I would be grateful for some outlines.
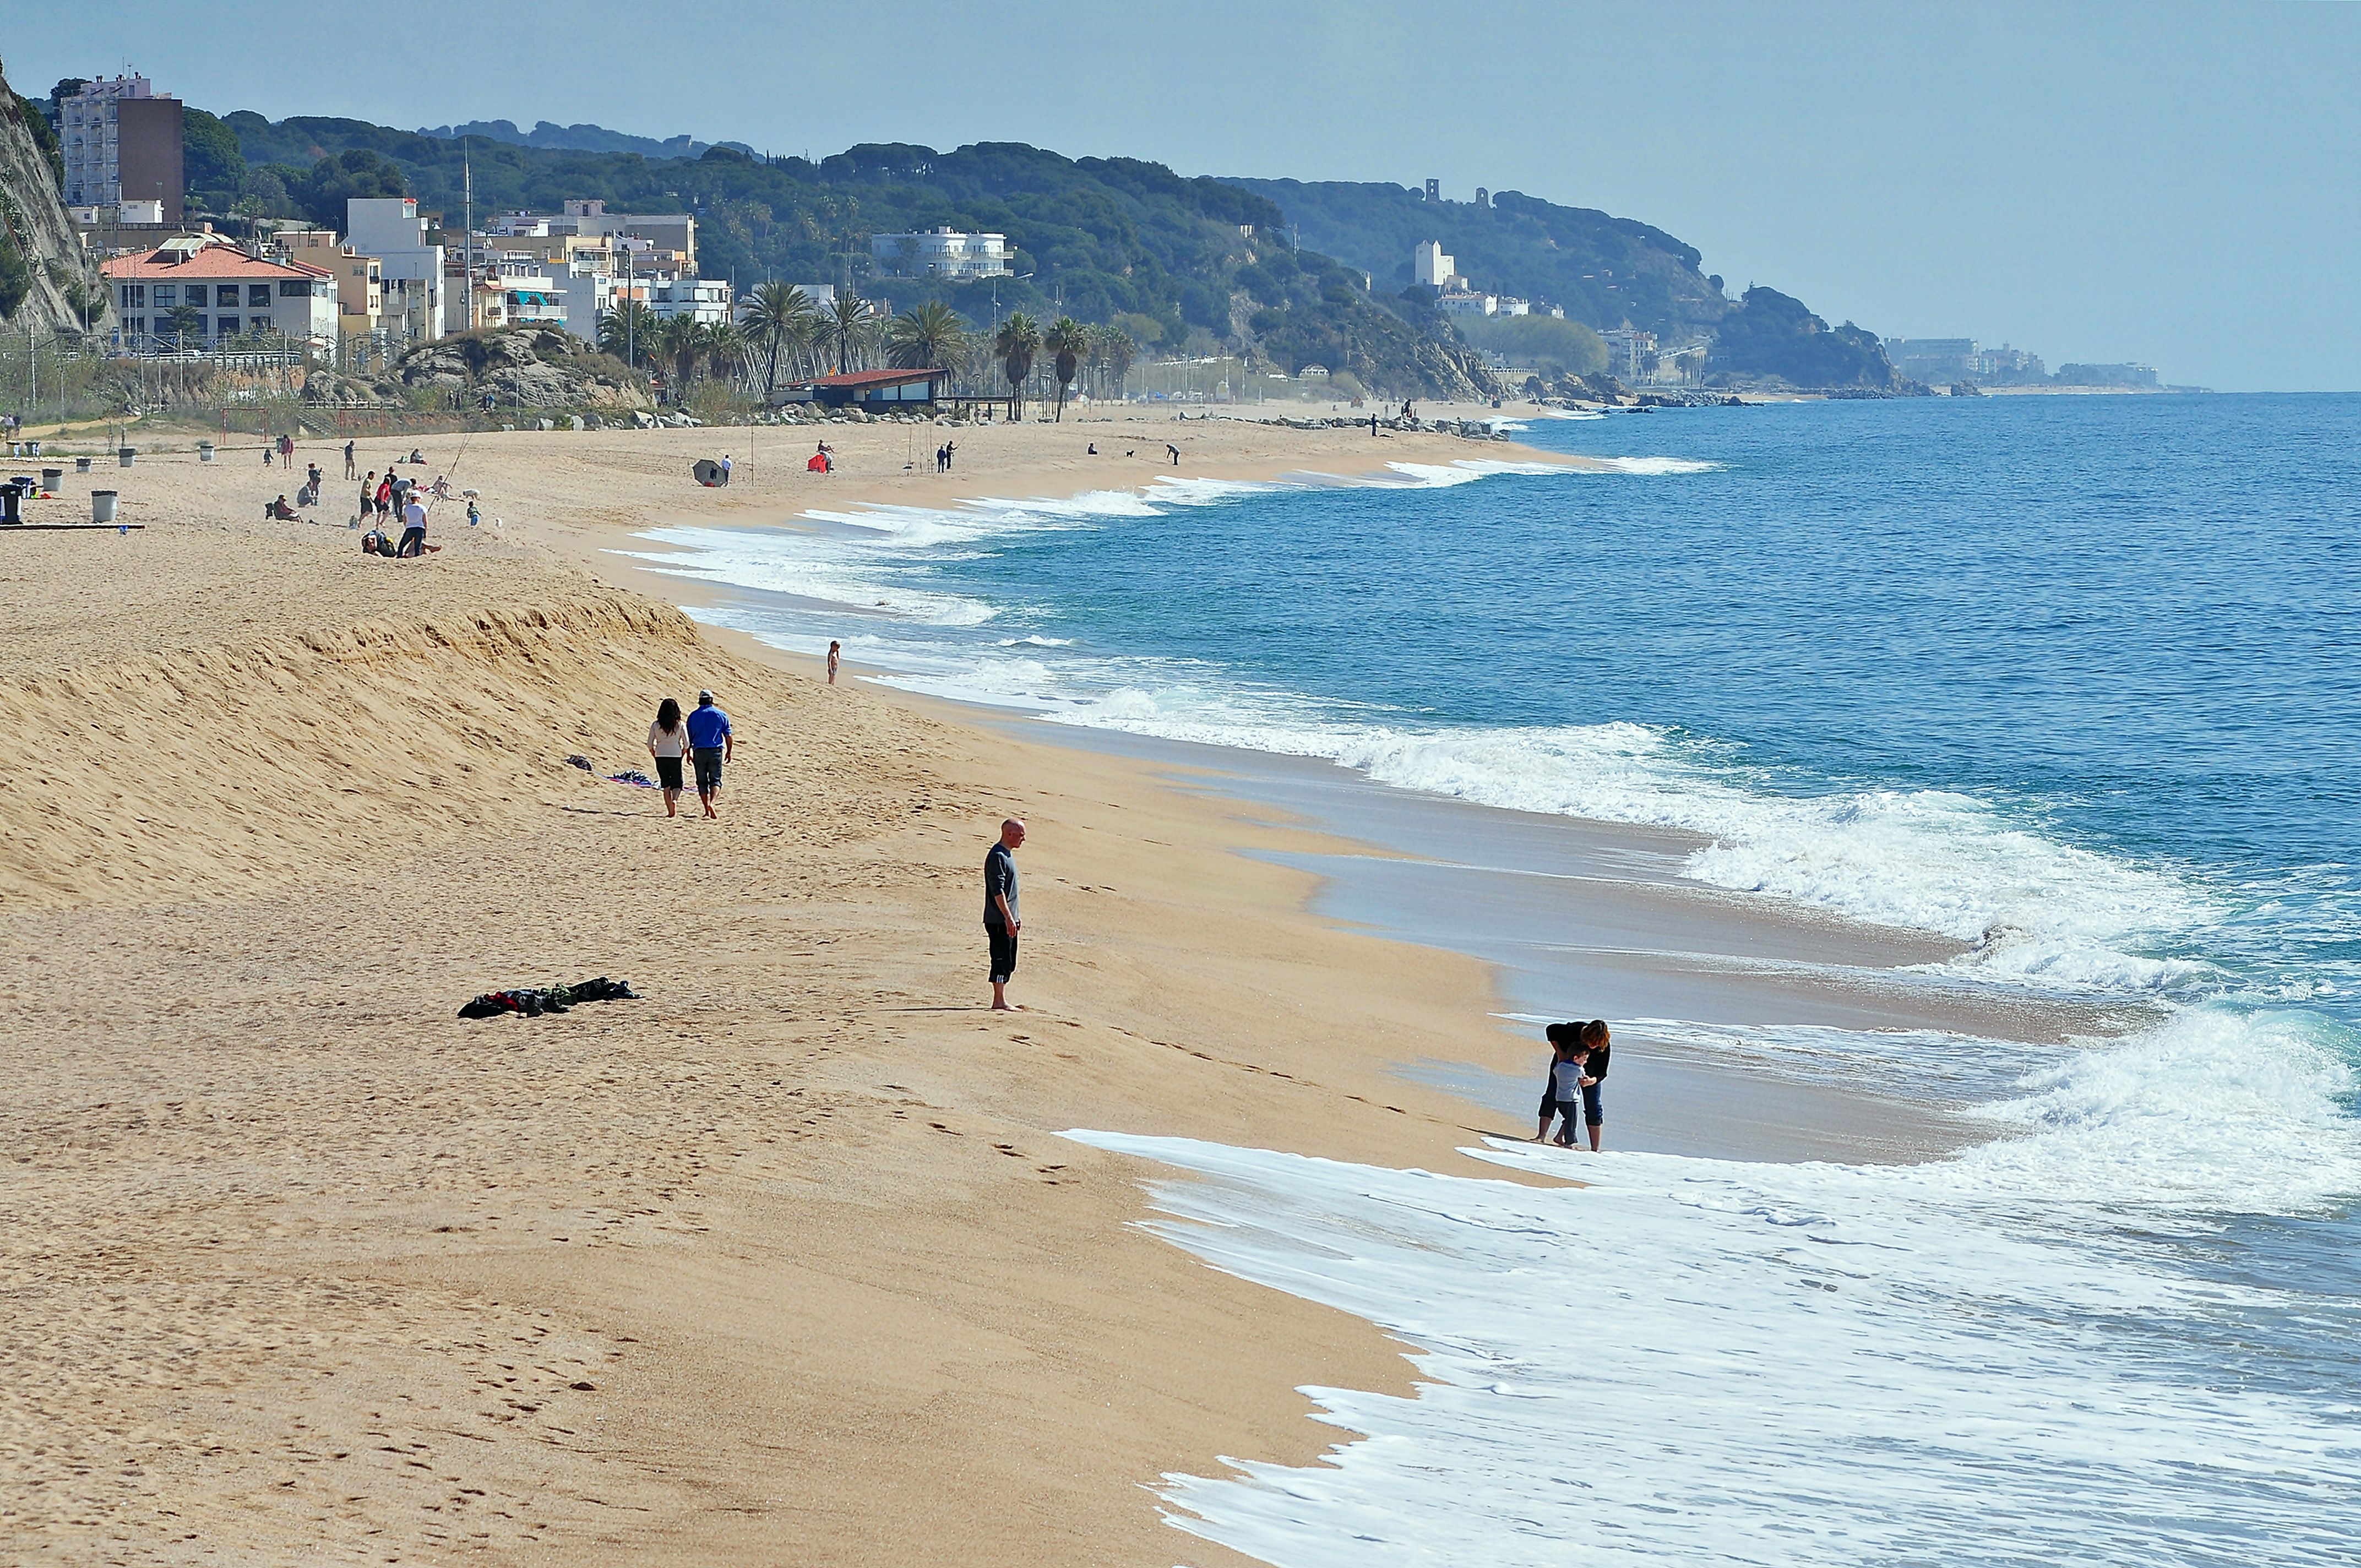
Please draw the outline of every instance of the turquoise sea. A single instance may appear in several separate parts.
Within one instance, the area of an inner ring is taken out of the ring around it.
[[[1532,422],[1520,440],[1609,461],[1606,471],[1533,471],[1477,443],[1459,465],[1391,466],[1374,438],[1366,476],[1262,486],[1177,482],[1077,499],[813,516],[796,530],[662,530],[662,564],[726,588],[709,616],[806,651],[841,636],[852,663],[907,685],[1064,723],[1331,761],[1382,784],[1502,808],[1689,830],[1703,843],[1681,873],[1744,895],[1958,938],[1964,952],[1930,982],[2143,1007],[2152,1026],[2064,1050],[1947,1040],[1993,1067],[1972,1113],[1989,1139],[1919,1166],[1779,1165],[1624,1152],[1580,1163],[1587,1189],[1549,1190],[1111,1134],[1082,1135],[1193,1174],[1160,1191],[1172,1239],[1225,1269],[1370,1317],[1422,1349],[1433,1383],[1413,1400],[1318,1390],[1342,1431],[1334,1466],[1172,1478],[1176,1523],[1273,1563],[2353,1563],[2361,1536],[2361,397],[2153,396],[1784,404]],[[1862,1039],[1906,1083],[1916,1040]],[[1552,1169],[1571,1156],[1505,1146],[1485,1157]],[[1720,1019],[1697,1040],[1745,1039]]]

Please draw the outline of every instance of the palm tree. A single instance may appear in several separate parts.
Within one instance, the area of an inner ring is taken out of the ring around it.
[[[848,288],[839,292],[832,301],[825,321],[837,346],[837,368],[840,375],[849,370],[851,351],[856,346],[865,346],[872,326],[872,312],[869,303]]]
[[[601,350],[616,357],[635,360],[637,348],[653,345],[657,324],[647,304],[642,301],[627,299],[601,316],[598,324],[598,341]]]
[[[1030,318],[1020,313],[1012,314],[999,328],[994,339],[993,355],[1000,361],[1010,388],[1010,420],[1021,419],[1023,383],[1032,371],[1035,359],[1044,343],[1038,325]]]
[[[1118,398],[1122,396],[1129,369],[1137,358],[1137,345],[1126,333],[1110,324],[1093,329],[1093,353],[1103,367],[1101,391],[1104,396],[1111,385],[1113,395]]]
[[[947,368],[966,344],[966,334],[958,314],[941,301],[929,301],[895,317],[886,329],[886,345],[889,362],[896,369]]]
[[[1044,346],[1054,356],[1053,366],[1058,385],[1057,417],[1061,422],[1063,406],[1069,387],[1076,376],[1081,356],[1089,347],[1088,333],[1082,325],[1069,316],[1060,316],[1044,336]]]
[[[752,343],[766,353],[764,392],[766,401],[774,393],[781,349],[791,346],[799,349],[809,342],[818,328],[818,313],[802,290],[785,282],[774,280],[759,285],[752,293],[745,316],[745,329]]]
[[[709,372],[714,377],[727,379],[734,385],[738,379],[746,345],[745,334],[735,325],[725,322],[711,324],[706,329],[704,349]]]
[[[661,320],[657,329],[656,351],[671,371],[673,400],[675,403],[683,402],[703,347],[705,329],[691,314],[677,314]]]

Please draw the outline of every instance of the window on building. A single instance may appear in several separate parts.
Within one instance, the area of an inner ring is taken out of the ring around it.
[[[269,283],[257,283],[248,286],[247,302],[249,307],[268,310],[271,306],[272,291]]]
[[[238,317],[232,315],[224,315],[216,318],[214,329],[216,336],[225,338],[234,335],[240,330]]]
[[[159,309],[169,309],[178,304],[178,285],[160,284],[154,287],[154,304]]]
[[[144,335],[147,331],[147,319],[143,316],[131,316],[127,322],[127,329],[133,335]]]
[[[282,298],[295,298],[307,297],[313,292],[314,286],[307,280],[281,280],[278,286],[278,295]]]
[[[187,335],[197,338],[204,337],[208,330],[207,317],[201,315],[197,315],[192,318]]]
[[[235,308],[240,303],[240,295],[238,284],[219,284],[215,291],[215,305]]]
[[[146,304],[146,285],[127,282],[120,287],[120,304],[130,309],[144,309]]]

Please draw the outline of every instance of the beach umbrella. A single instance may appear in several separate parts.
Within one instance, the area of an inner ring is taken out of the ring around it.
[[[710,487],[718,486],[721,471],[718,464],[710,459],[700,459],[692,466],[692,477],[700,486]]]

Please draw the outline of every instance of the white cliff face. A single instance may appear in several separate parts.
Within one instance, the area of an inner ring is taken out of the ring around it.
[[[96,325],[105,315],[106,295],[65,210],[54,172],[34,138],[26,116],[40,112],[26,104],[0,77],[0,316],[19,331],[28,322],[40,330],[71,334]],[[74,307],[79,301],[93,313],[87,324]]]

